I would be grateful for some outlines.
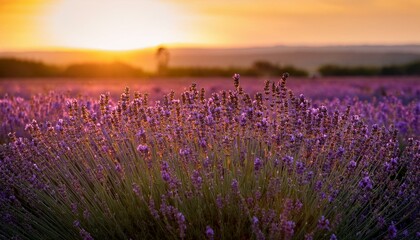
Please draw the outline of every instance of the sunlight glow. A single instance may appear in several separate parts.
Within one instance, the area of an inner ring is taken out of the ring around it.
[[[79,0],[63,0],[59,3],[54,5],[51,9],[49,16],[46,20],[51,37],[61,46],[65,47],[110,50],[127,50],[154,46],[165,43],[181,42],[185,40],[185,32],[178,16],[182,15],[175,5],[168,4],[164,4],[158,1],[140,0],[136,1],[132,0],[120,0],[117,5],[114,0],[93,0],[89,1]]]

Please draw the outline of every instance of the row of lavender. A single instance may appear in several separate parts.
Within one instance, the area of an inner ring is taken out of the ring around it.
[[[420,102],[416,93],[409,93],[409,95],[397,96],[392,95],[380,98],[374,98],[370,100],[360,100],[356,97],[352,98],[346,97],[329,100],[317,99],[311,104],[315,107],[323,105],[332,110],[345,111],[348,106],[350,106],[350,114],[362,117],[365,122],[369,127],[375,124],[387,127],[394,125],[399,132],[401,139],[420,135]],[[10,139],[6,136],[11,132],[15,132],[17,137],[29,137],[29,133],[25,130],[25,126],[35,119],[42,125],[48,122],[53,122],[60,118],[64,119],[68,119],[67,106],[74,98],[67,93],[50,92],[47,94],[38,94],[32,97],[28,100],[23,98],[6,95],[0,99],[0,118],[1,122],[0,131],[0,143],[5,143]],[[77,99],[80,104],[85,105],[88,110],[93,110],[97,111],[99,108],[99,101],[88,96],[81,96]],[[109,107],[115,107],[117,103],[110,100]],[[337,90],[328,88],[323,90],[328,92]],[[345,89],[340,90],[345,92]]]
[[[120,101],[113,103],[107,95],[101,95],[99,101],[84,99],[69,99],[62,95],[54,94],[37,96],[30,101],[9,97],[2,100],[3,131],[14,131],[0,148],[0,237],[23,239],[221,239],[384,239],[413,239],[420,236],[419,207],[420,160],[419,123],[419,103],[402,104],[397,98],[387,98],[382,101],[370,103],[352,100],[312,103],[303,96],[297,96],[286,88],[286,74],[280,82],[267,82],[263,92],[252,97],[239,86],[239,75],[234,75],[234,91],[221,91],[206,99],[204,89],[198,90],[194,84],[176,100],[174,93],[166,95],[161,102],[149,103],[148,96],[136,92],[132,100],[128,89],[122,94]],[[31,137],[20,138],[16,134],[27,134]]]

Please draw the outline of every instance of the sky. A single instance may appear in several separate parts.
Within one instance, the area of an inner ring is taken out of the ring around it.
[[[420,0],[238,0],[0,0],[0,51],[52,49],[83,49],[126,50],[157,46],[161,44],[177,46],[225,47],[247,47],[285,45],[340,45],[381,44],[420,44]]]

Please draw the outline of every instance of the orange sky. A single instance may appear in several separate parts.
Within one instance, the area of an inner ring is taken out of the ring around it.
[[[289,45],[368,44],[397,44],[420,43],[420,0],[241,0],[30,0],[0,0],[0,50],[27,50],[57,48],[79,48],[117,50],[141,48],[164,44],[229,47],[264,46],[284,44]]]

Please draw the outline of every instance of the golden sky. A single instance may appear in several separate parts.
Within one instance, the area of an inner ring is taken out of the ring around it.
[[[225,47],[239,47],[285,45],[402,44],[420,43],[420,0],[0,0],[0,50],[26,50],[60,48],[79,48],[116,50],[133,49],[154,46],[161,44]]]

